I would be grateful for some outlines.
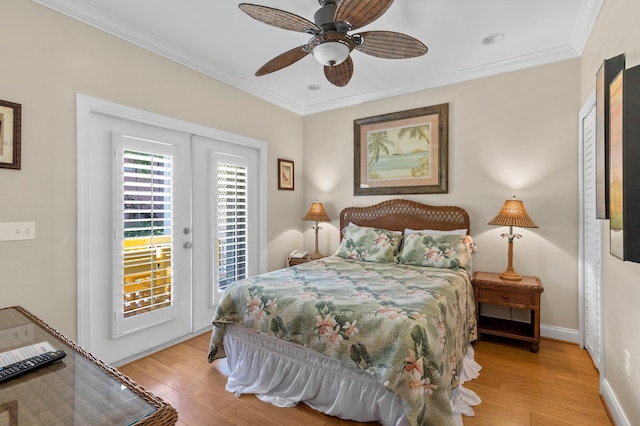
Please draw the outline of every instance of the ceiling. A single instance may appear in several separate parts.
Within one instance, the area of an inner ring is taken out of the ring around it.
[[[43,5],[189,67],[301,115],[305,115],[415,91],[577,57],[581,54],[603,0],[397,0],[381,18],[355,32],[382,30],[402,32],[422,41],[430,49],[426,55],[410,59],[380,59],[353,50],[354,74],[347,87],[335,87],[325,80],[322,66],[310,55],[290,66],[266,76],[255,77],[255,71],[272,58],[309,40],[310,35],[276,28],[250,18],[238,8],[239,0],[33,0]],[[314,13],[320,6],[317,0],[248,0],[254,3],[291,12],[312,21]],[[494,44],[483,44],[483,38],[498,33],[504,34],[504,40]]]

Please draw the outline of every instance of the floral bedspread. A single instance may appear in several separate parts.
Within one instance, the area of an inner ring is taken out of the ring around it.
[[[381,384],[401,397],[410,425],[448,425],[453,421],[449,397],[452,388],[456,388],[468,342],[476,339],[476,320],[472,286],[468,274],[461,270],[356,261],[332,256],[326,258],[239,281],[227,288],[215,314],[209,361],[225,356],[223,347],[224,323],[236,323],[259,333],[270,334],[339,359],[346,364],[365,371],[375,377]]]

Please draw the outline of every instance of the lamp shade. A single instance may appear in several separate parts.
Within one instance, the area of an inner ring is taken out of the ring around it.
[[[488,224],[492,225],[507,226],[515,226],[525,228],[538,228],[538,227],[529,216],[522,201],[515,198],[515,196],[511,199],[506,201],[499,212]]]
[[[303,218],[303,220],[312,221],[330,222],[331,221],[327,215],[321,202],[315,201],[317,202],[312,203],[311,207],[307,213]]]

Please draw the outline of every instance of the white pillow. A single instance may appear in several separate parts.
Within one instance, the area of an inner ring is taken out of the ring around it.
[[[387,231],[392,232],[398,234],[402,234],[402,232],[398,231],[391,230],[387,230]],[[353,223],[354,222],[349,222],[347,226],[360,226]]]
[[[431,230],[427,229],[423,230],[414,230],[405,228],[403,236],[405,237],[410,234],[415,233],[421,233],[433,235],[466,235],[468,230],[466,229],[442,230]]]

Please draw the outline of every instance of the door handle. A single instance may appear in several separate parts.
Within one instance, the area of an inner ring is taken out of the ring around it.
[[[184,249],[188,249],[192,248],[192,243],[187,241],[183,243],[183,247]]]

